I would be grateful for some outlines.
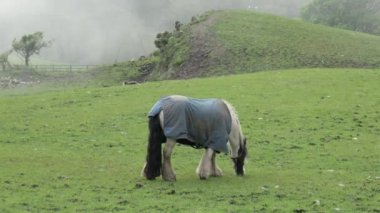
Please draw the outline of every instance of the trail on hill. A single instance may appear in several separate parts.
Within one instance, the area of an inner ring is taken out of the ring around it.
[[[210,28],[221,19],[219,15],[209,15],[205,21],[200,22],[196,24],[191,28],[190,37],[190,44],[191,44],[189,57],[187,61],[184,63],[179,71],[174,78],[189,78],[197,76],[202,76],[206,75],[208,68],[221,63],[217,60],[223,57],[221,57],[225,53],[225,49],[221,43],[217,41],[215,34]]]

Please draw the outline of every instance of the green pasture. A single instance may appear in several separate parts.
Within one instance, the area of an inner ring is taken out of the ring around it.
[[[380,70],[350,69],[301,69],[276,71],[201,79],[153,82],[137,85],[105,87],[69,88],[52,91],[35,90],[27,88],[0,91],[0,212],[210,212],[380,212]],[[218,155],[217,161],[225,176],[202,181],[196,175],[194,171],[204,151],[177,145],[172,162],[177,175],[177,182],[165,182],[160,178],[150,182],[139,175],[145,159],[148,129],[146,114],[158,98],[170,94],[179,94],[201,98],[216,97],[225,99],[232,103],[238,111],[243,130],[248,139],[249,154],[244,178],[235,176],[232,163],[227,155]]]

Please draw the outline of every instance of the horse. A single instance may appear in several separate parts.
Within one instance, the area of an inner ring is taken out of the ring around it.
[[[215,161],[216,154],[222,152],[228,154],[228,151],[233,162],[236,175],[243,176],[245,172],[244,163],[247,153],[247,149],[246,138],[243,134],[237,114],[234,107],[228,102],[222,99],[198,99],[177,95],[173,95],[164,97],[157,101],[148,114],[149,122],[149,132],[146,161],[141,174],[148,180],[153,180],[161,175],[164,181],[176,181],[176,176],[173,170],[171,162],[171,156],[176,143],[187,145],[197,148],[204,148],[205,152],[198,165],[196,172],[201,180],[205,180],[211,177],[223,176],[222,170],[217,165]],[[163,151],[160,144],[165,143]]]

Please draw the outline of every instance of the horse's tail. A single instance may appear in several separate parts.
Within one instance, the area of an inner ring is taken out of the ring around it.
[[[147,179],[152,180],[161,175],[162,163],[162,151],[161,144],[165,142],[166,138],[163,132],[162,128],[160,124],[159,114],[155,115],[157,116],[149,117],[149,135],[147,151],[146,162],[146,166],[144,170]]]

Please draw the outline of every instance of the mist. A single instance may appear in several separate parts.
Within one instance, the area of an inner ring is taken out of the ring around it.
[[[41,50],[41,57],[51,60],[74,64],[96,64],[120,62],[152,53],[155,49],[154,40],[157,33],[167,30],[173,30],[175,21],[180,21],[187,24],[193,16],[199,15],[206,11],[226,9],[251,9],[296,18],[299,14],[299,8],[312,0],[210,0],[206,1],[198,0],[112,0],[108,1],[102,0],[6,0],[1,0],[0,13],[0,53],[12,48],[12,40],[20,38],[24,35],[40,31],[44,33],[45,40],[53,40],[53,46]]]

